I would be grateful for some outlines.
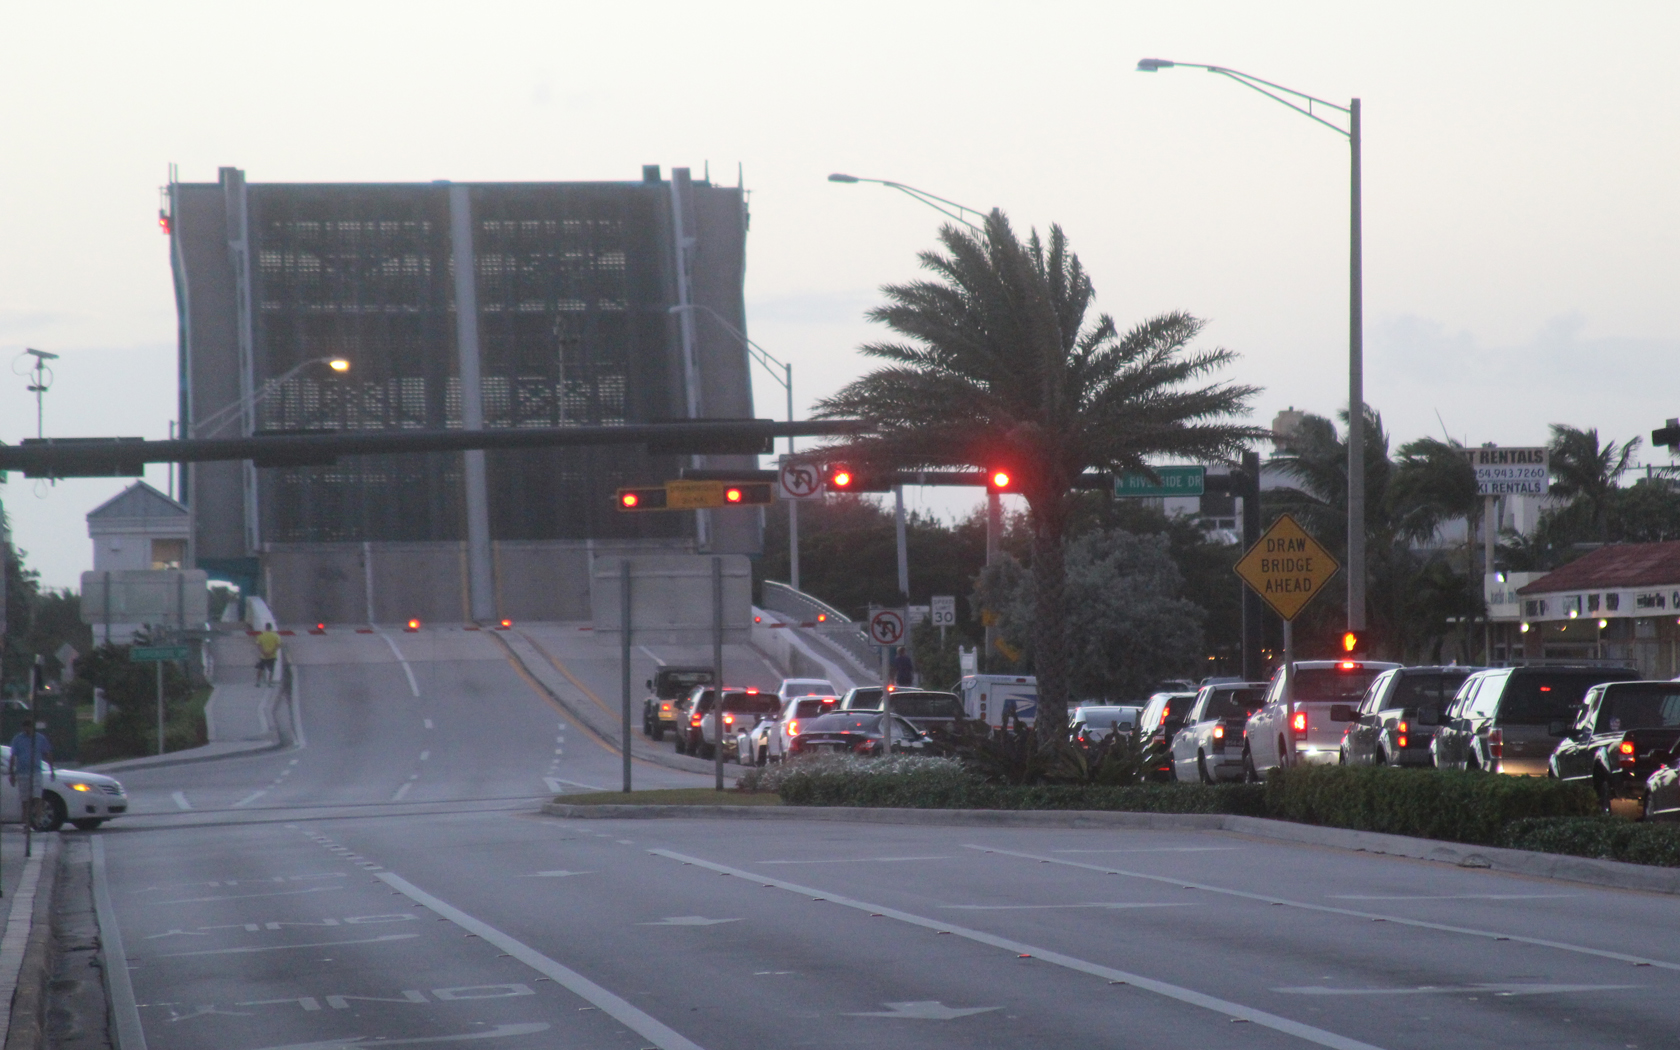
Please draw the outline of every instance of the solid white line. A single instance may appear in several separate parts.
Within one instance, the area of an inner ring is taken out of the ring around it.
[[[401,801],[406,795],[413,785],[413,781],[409,781],[401,785],[393,795],[391,801]]]
[[[430,749],[421,751],[419,758],[420,761],[425,761],[429,760],[431,753]]]
[[[957,859],[951,856],[931,856],[876,857],[854,858],[837,858],[802,860],[761,860],[753,863],[764,865],[809,865],[880,862],[902,862],[944,860]]]
[[[234,804],[235,807],[243,807],[255,801],[267,793],[267,789],[259,789]]]
[[[415,676],[408,662],[398,648],[393,638],[386,634],[382,628],[374,624],[373,629],[386,643],[389,647],[401,666],[406,676],[413,696],[419,699],[420,693]]]
[[[423,722],[424,729],[431,730],[435,728],[434,721],[430,718],[425,718]]]
[[[660,667],[666,666],[666,661],[660,658],[644,645],[638,645],[637,647]]]
[[[382,1037],[364,1041],[364,1037],[357,1037],[266,1048],[262,1050],[354,1050],[358,1047],[402,1045],[471,1041],[528,1035],[549,1030],[550,1024],[533,1022],[529,1023],[501,1024],[490,1030],[464,1034],[392,1039]]]
[[[301,712],[301,667],[294,665],[292,673],[292,687],[289,700],[294,741],[294,748],[299,749],[307,747],[307,740],[303,726]],[[295,758],[291,764],[296,764]]]
[[[182,791],[174,791],[171,797],[179,809],[184,810],[192,810],[192,806]]]
[[[700,1046],[623,999],[578,973],[531,948],[522,942],[427,893],[392,872],[382,872],[377,877],[419,904],[497,947],[519,961],[553,980],[593,1005],[662,1050],[703,1050]]]
[[[946,933],[1111,981],[1118,981],[1174,1000],[1253,1023],[1335,1050],[1379,1050],[1370,1044],[1237,1003],[1175,985],[1101,965],[1038,947],[879,905],[842,897],[830,892],[778,880],[771,877],[663,849],[651,849],[650,853],[764,885],[772,886],[875,915],[891,918],[912,925]]]
[[[146,1050],[147,1045],[137,1008],[126,955],[111,899],[106,869],[104,840],[98,836],[92,838],[92,877],[99,933],[104,951],[104,967],[114,1016],[116,1050]]]
[[[1659,960],[1543,939],[1426,921],[1397,916],[1309,903],[1188,881],[1184,879],[1129,871],[994,847],[966,844],[965,848],[984,852],[1142,879],[1182,888],[1201,890],[1265,903],[1370,920],[1379,920],[1412,927],[1556,949],[1630,963],[1680,971],[1680,963]]]

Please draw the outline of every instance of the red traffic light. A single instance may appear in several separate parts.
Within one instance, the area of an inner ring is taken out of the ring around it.
[[[621,511],[643,511],[664,510],[667,506],[667,490],[662,486],[650,486],[648,487],[622,488],[617,490],[616,499],[617,509]]]
[[[1016,491],[1015,486],[1016,479],[1008,469],[1000,468],[995,468],[986,472],[986,486],[989,493],[995,494]]]
[[[829,468],[827,482],[830,488],[843,491],[851,489],[856,481],[856,475],[849,467],[842,465],[834,465]]]
[[[621,505],[628,509],[632,509],[636,507],[640,500],[639,496],[634,492],[626,492],[619,496]]]
[[[743,496],[742,490],[737,487],[729,487],[725,493],[725,499],[727,503],[736,504],[742,502]]]

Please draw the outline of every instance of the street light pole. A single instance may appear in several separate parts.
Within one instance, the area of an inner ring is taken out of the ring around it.
[[[1365,471],[1364,450],[1362,252],[1361,121],[1361,102],[1356,97],[1345,107],[1225,67],[1149,58],[1140,60],[1136,70],[1149,73],[1176,67],[1195,68],[1221,75],[1293,109],[1348,139],[1351,157],[1350,202],[1349,349],[1349,400],[1347,454],[1347,630],[1360,631],[1366,627]],[[1317,106],[1346,116],[1346,129],[1319,115]]]
[[[281,375],[267,381],[248,399],[241,397],[199,420],[191,423],[187,433],[193,437],[213,437],[235,418],[228,414],[238,410],[248,411],[252,416],[254,426],[255,407],[270,396],[290,378],[311,365],[325,363],[335,372],[342,374],[350,370],[351,364],[348,359],[333,355],[304,360]]]

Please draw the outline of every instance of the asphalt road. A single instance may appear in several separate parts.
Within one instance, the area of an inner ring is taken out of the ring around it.
[[[487,1042],[486,1050],[812,1046],[973,1047],[1659,1047],[1680,1045],[1680,960],[1674,899],[1250,839],[1228,833],[947,828],[780,821],[564,821],[536,814],[550,783],[615,786],[619,758],[566,720],[517,673],[492,641],[460,631],[390,636],[403,661],[376,634],[295,641],[302,747],[272,754],[125,774],[137,812],[97,833],[96,881],[128,966],[112,973],[122,1050],[256,1050]],[[704,776],[639,764],[644,786],[703,785]],[[572,672],[599,694],[616,678],[578,658]],[[769,674],[744,652],[732,654],[731,679]]]

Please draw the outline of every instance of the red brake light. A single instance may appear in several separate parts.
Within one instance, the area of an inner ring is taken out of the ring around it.
[[[667,712],[671,710],[672,706],[669,702],[665,702],[661,704],[661,710]]]
[[[1404,735],[1400,735],[1397,740],[1399,748],[1405,748],[1409,746],[1409,738]]]
[[[1352,670],[1357,669],[1359,665],[1352,661],[1342,661],[1339,666],[1343,670]]]
[[[744,691],[749,695],[756,695],[761,691],[756,687],[749,687]]]
[[[1307,732],[1307,713],[1303,710],[1295,712],[1292,718],[1292,727],[1297,734],[1301,734]]]
[[[786,732],[789,737],[795,737],[800,733],[800,728],[798,719],[792,719],[787,723]]]
[[[1636,747],[1633,741],[1629,740],[1624,740],[1619,745],[1618,749],[1620,754],[1626,756],[1633,756],[1636,752]]]
[[[1407,721],[1401,720],[1398,724],[1397,729],[1398,733],[1403,735],[1409,733],[1409,726]]]
[[[734,714],[726,712],[723,717],[725,725],[733,725],[735,718]]]
[[[1225,735],[1225,727],[1221,724],[1215,726],[1213,730],[1213,739],[1218,740],[1222,740]]]
[[[1488,748],[1490,757],[1494,759],[1502,759],[1503,749],[1503,734],[1502,729],[1496,728],[1489,731],[1487,739]]]
[[[1540,692],[1548,692],[1552,691],[1552,686],[1542,685],[1538,688]]]

